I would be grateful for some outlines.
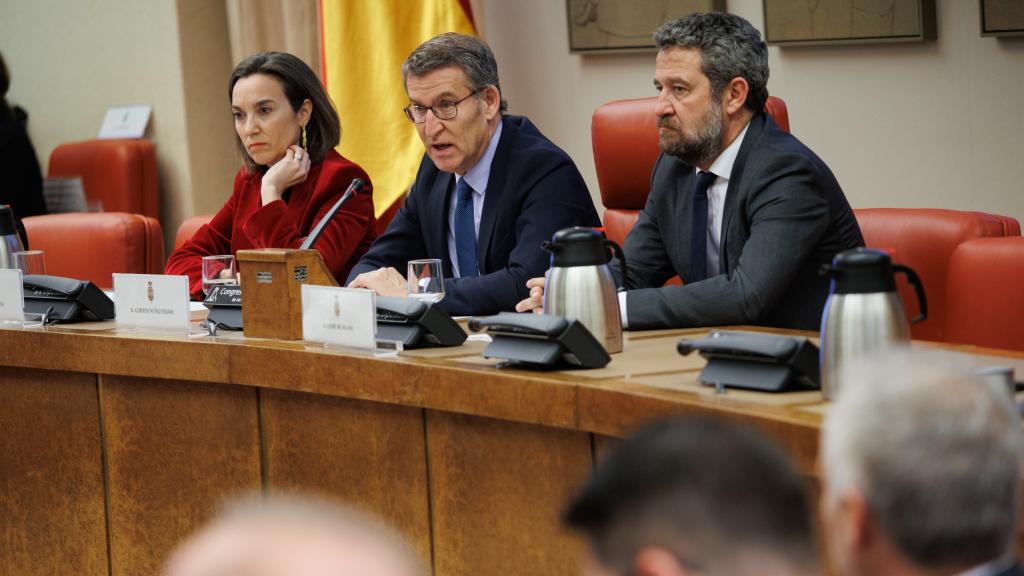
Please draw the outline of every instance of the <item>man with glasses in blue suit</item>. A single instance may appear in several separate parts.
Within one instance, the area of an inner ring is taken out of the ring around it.
[[[349,287],[367,288],[386,296],[406,296],[406,283],[402,274],[409,259],[440,258],[445,276],[445,297],[437,305],[454,315],[481,315],[514,310],[516,303],[527,296],[526,280],[543,274],[548,266],[548,255],[539,247],[557,231],[570,226],[599,226],[599,220],[590,195],[573,161],[526,118],[505,114],[495,59],[487,45],[472,36],[447,33],[431,39],[414,50],[403,66],[403,79],[410,103],[404,112],[415,125],[426,152],[405,205],[349,275]]]

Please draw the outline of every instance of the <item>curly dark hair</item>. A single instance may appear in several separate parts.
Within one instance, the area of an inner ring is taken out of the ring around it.
[[[700,50],[702,58],[702,70],[709,79],[714,94],[719,96],[733,78],[740,77],[745,79],[749,87],[745,107],[756,113],[763,111],[768,97],[767,83],[769,75],[767,47],[758,30],[746,20],[736,15],[720,12],[694,13],[663,25],[654,32],[654,41],[659,50],[672,47],[693,48]]]

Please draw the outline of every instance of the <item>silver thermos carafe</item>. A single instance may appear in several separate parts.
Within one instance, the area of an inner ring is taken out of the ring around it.
[[[890,258],[885,252],[863,248],[857,248],[836,254],[831,265],[823,266],[822,273],[831,278],[830,292],[824,310],[821,328],[821,369],[822,391],[825,399],[833,399],[839,393],[837,375],[843,364],[858,357],[910,342],[910,329],[896,287],[894,273],[903,273],[914,288],[918,299],[920,313],[912,322],[919,322],[927,316],[927,303],[922,283],[916,273],[909,267],[892,264]]]
[[[608,265],[611,258],[610,249],[619,260],[624,282],[626,271],[625,259],[621,249],[615,242],[605,239],[602,232],[586,227],[574,227],[557,231],[550,242],[545,242],[542,247],[551,254],[551,266],[545,287],[544,300],[545,313],[579,320],[604,347],[609,354],[622,351],[622,331],[616,286]]]
[[[0,269],[7,269],[14,268],[15,264],[13,255],[14,253],[25,249],[18,231],[12,209],[7,205],[0,205]]]

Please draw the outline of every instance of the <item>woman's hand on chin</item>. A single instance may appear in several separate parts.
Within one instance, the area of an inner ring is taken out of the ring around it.
[[[305,181],[311,165],[308,155],[300,146],[292,145],[287,149],[284,157],[272,165],[262,178],[261,192],[262,206],[282,198],[282,192],[299,183]]]

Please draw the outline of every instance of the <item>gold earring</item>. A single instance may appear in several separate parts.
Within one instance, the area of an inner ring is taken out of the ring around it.
[[[307,135],[306,126],[304,125],[302,126],[301,135],[301,146],[305,151],[307,148]]]

